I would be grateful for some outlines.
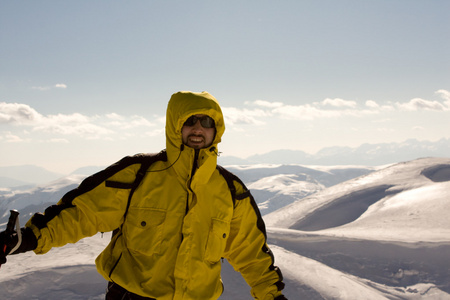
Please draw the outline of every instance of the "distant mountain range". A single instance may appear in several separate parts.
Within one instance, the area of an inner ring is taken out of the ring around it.
[[[300,150],[279,150],[273,151],[263,154],[254,155],[247,158],[242,158],[224,155],[219,157],[218,163],[225,166],[230,165],[278,164],[313,165],[321,165],[328,166],[345,165],[378,166],[412,160],[425,157],[450,157],[450,139],[444,139],[434,142],[411,139],[397,143],[364,144],[356,148],[344,147],[326,147],[314,154],[309,154]],[[0,188],[8,188],[28,186],[33,186],[37,184],[47,183],[69,174],[60,174],[48,171],[43,168],[31,165],[22,166],[0,167]],[[103,166],[87,166],[70,173],[77,174],[90,175],[104,168]]]
[[[66,176],[66,174],[51,172],[44,168],[32,165],[24,165],[20,166],[0,167],[0,194],[1,192],[1,188],[13,188],[22,190],[40,184],[46,184],[50,182]],[[103,169],[103,166],[88,166],[76,170],[69,175],[91,175]]]
[[[244,159],[232,156],[223,156],[219,157],[219,164],[226,165],[234,165],[257,164],[261,163],[284,164],[321,165],[355,165],[376,166],[412,160],[425,157],[450,157],[450,139],[444,139],[435,142],[425,141],[419,141],[415,139],[410,139],[403,142],[395,143],[364,144],[356,148],[344,147],[330,147],[324,148],[315,154],[309,154],[300,150],[278,150],[263,154],[254,155]]]
[[[0,167],[0,188],[11,187],[20,187],[33,186],[39,184],[47,183],[65,175],[62,174],[55,173],[47,170],[41,167],[36,166],[32,165],[21,165],[23,166],[18,166]]]

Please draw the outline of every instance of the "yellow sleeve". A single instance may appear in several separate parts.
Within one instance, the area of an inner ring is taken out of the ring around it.
[[[75,189],[66,193],[58,203],[47,208],[44,214],[37,213],[27,222],[26,226],[31,228],[37,239],[37,248],[34,250],[36,254],[42,254],[46,253],[53,247],[59,247],[69,243],[74,243],[85,237],[94,235],[98,232],[106,232],[111,231],[117,228],[122,224],[125,211],[127,206],[130,189],[126,185],[134,181],[139,165],[133,165],[126,167],[113,165],[113,166],[86,179]],[[121,182],[125,185],[119,188],[108,186],[107,182]]]
[[[274,264],[274,257],[267,244],[267,239],[265,225],[253,196],[249,192],[245,190],[245,186],[235,183],[237,194],[233,219],[231,223],[231,229],[225,253],[225,257],[230,263],[236,271],[240,272],[247,283],[251,288],[252,296],[256,299],[274,299],[282,295],[281,291],[284,286],[281,271]]]

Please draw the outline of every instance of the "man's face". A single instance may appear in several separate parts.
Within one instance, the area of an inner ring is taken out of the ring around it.
[[[184,144],[192,148],[197,149],[205,148],[211,145],[213,141],[215,134],[215,129],[214,122],[211,128],[203,127],[201,123],[202,123],[200,119],[207,116],[199,114],[194,116],[199,119],[194,123],[189,120],[183,125],[182,130],[182,140]]]

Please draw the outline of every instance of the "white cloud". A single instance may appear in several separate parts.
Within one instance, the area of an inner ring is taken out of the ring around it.
[[[165,124],[166,122],[166,117],[165,115],[163,116],[154,116],[154,120],[158,122],[158,123]]]
[[[318,118],[323,118],[338,117],[343,113],[337,110],[326,110],[318,108],[312,105],[307,104],[305,105],[300,105],[296,106],[290,105],[284,105],[273,110],[272,111],[273,113],[278,115],[283,118],[291,119],[306,120],[312,120]]]
[[[105,115],[108,119],[117,120],[124,120],[125,118],[123,116],[119,115],[116,113],[110,113]]]
[[[82,137],[93,138],[110,133],[112,133],[112,131],[97,125],[87,123],[73,124],[71,125],[65,124],[49,123],[44,125],[36,127],[32,130],[36,132],[40,131],[44,132],[60,134],[65,135],[77,135]]]
[[[279,102],[271,102],[263,100],[258,100],[244,103],[249,106],[257,106],[253,109],[242,109],[229,107],[223,109],[228,124],[263,124],[267,121],[263,119],[269,116],[283,119],[298,120],[311,120],[329,118],[337,118],[346,116],[359,117],[384,113],[388,112],[392,113],[396,111],[410,111],[425,110],[442,111],[450,110],[450,92],[446,90],[438,90],[436,93],[446,100],[444,103],[416,98],[406,103],[394,103],[389,102],[381,104],[371,100],[365,101],[364,106],[359,107],[356,101],[345,100],[340,98],[327,98],[320,102],[315,102],[307,104],[294,105],[290,105]]]
[[[151,131],[146,132],[145,134],[146,136],[150,136],[151,137],[164,135],[165,131],[164,127],[159,129],[155,129]]]
[[[371,100],[367,100],[365,104],[367,107],[372,108],[379,108],[380,106],[375,101]]]
[[[58,124],[71,125],[75,125],[79,124],[88,123],[90,120],[90,118],[86,116],[79,113],[74,113],[69,115],[65,114],[49,115],[45,118],[47,124],[48,123]]]
[[[67,87],[67,85],[63,83],[59,83],[52,86],[34,86],[30,88],[41,91],[47,91],[54,88],[62,89],[66,89]]]
[[[111,113],[106,115],[105,115],[108,120],[112,120],[114,121],[109,121],[105,123],[105,125],[114,127],[122,129],[127,129],[139,127],[151,127],[156,125],[154,124],[145,118],[141,116],[135,115],[128,117],[122,116],[115,113]]]
[[[447,109],[450,109],[450,91],[444,90],[442,89],[435,92],[435,93],[439,95],[445,100],[444,104],[446,105]]]
[[[274,108],[283,106],[283,103],[281,102],[271,102],[263,100],[257,100],[253,102],[252,103],[258,106],[260,106],[270,108]]]
[[[349,101],[338,98],[333,99],[328,98],[320,102],[315,102],[311,104],[293,105],[287,105],[280,102],[271,102],[259,100],[251,103],[263,107],[264,115],[276,115],[283,119],[300,120],[310,120],[322,118],[327,118],[340,117],[345,115],[358,116],[362,114],[369,114],[378,113],[371,110],[357,109],[357,103],[353,101]],[[327,109],[323,106],[332,106],[334,109]]]
[[[317,103],[301,105],[287,105],[281,102],[273,102],[258,100],[247,104],[253,104],[263,108],[264,109],[253,110],[255,113],[250,116],[257,117],[263,117],[277,115],[282,118],[287,119],[310,120],[317,118],[330,117],[335,117],[340,115],[338,111],[325,110],[319,107]],[[242,120],[246,118],[244,117],[250,115],[249,110],[245,110],[241,111],[246,116],[242,116]],[[250,124],[251,122],[240,122],[243,123]],[[254,124],[257,120],[253,120]]]
[[[357,105],[358,104],[354,101],[351,101],[338,98],[330,99],[332,98],[326,98],[326,99],[322,101],[322,105],[326,106],[341,107],[355,108]]]
[[[247,124],[251,124],[258,125],[264,124],[264,122],[258,119],[270,115],[270,113],[265,111],[261,109],[242,109],[231,107],[223,107],[222,109],[225,119],[226,125]]]
[[[45,133],[54,135],[73,136],[77,136],[87,139],[112,138],[124,135],[128,129],[137,129],[133,134],[147,136],[147,135],[141,128],[152,127],[156,125],[151,122],[142,116],[135,115],[131,116],[122,116],[116,113],[111,113],[100,116],[101,115],[88,116],[78,113],[68,114],[42,115],[28,105],[16,103],[5,103],[3,101],[0,105],[0,125],[13,125],[16,127],[28,127],[33,134],[40,133]],[[15,137],[11,135],[8,138],[4,137],[1,141],[10,141],[21,142],[19,136],[27,133],[23,130],[21,135],[17,133]],[[53,142],[66,142],[67,138],[53,137]],[[157,121],[162,120],[159,117]]]
[[[133,117],[132,115],[130,122],[127,124],[131,127],[130,128],[142,126],[149,127],[154,126],[154,124],[142,116],[134,115]]]
[[[416,98],[412,99],[408,102],[404,103],[397,103],[395,104],[398,109],[406,111],[417,111],[421,110],[434,111],[450,111],[450,91],[445,90],[441,89],[434,93],[438,95],[445,100],[444,102],[428,100],[420,98]]]
[[[8,132],[4,132],[4,134],[0,136],[0,140],[1,140],[7,143],[16,143],[23,142],[24,140],[18,136],[13,134],[14,133]]]
[[[441,89],[435,92],[435,93],[439,95],[441,95],[442,98],[448,101],[450,101],[450,91],[444,90],[445,89]]]
[[[385,104],[387,105],[382,105],[380,109],[380,110],[385,111],[394,111],[396,110],[394,106],[390,104]]]
[[[94,118],[90,118],[84,115],[77,113],[67,115],[65,114],[51,115],[45,117],[33,127],[33,132],[43,132],[60,134],[65,135],[75,135],[87,138],[97,138],[101,135],[106,135],[113,132],[112,131],[99,125],[93,123]]]
[[[419,98],[415,98],[408,101],[410,102],[404,103],[396,103],[396,105],[400,110],[413,111],[424,110],[428,110],[441,111],[448,110],[449,108],[445,106],[445,105],[438,101],[432,101]]]
[[[28,105],[24,104],[16,103],[10,103],[0,102],[0,124],[10,123],[13,124],[27,124],[35,122],[42,119],[42,115]]]

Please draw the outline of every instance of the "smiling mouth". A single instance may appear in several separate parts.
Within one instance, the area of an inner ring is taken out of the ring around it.
[[[201,136],[196,136],[192,135],[188,137],[188,140],[193,143],[202,143],[204,140],[205,139]]]

